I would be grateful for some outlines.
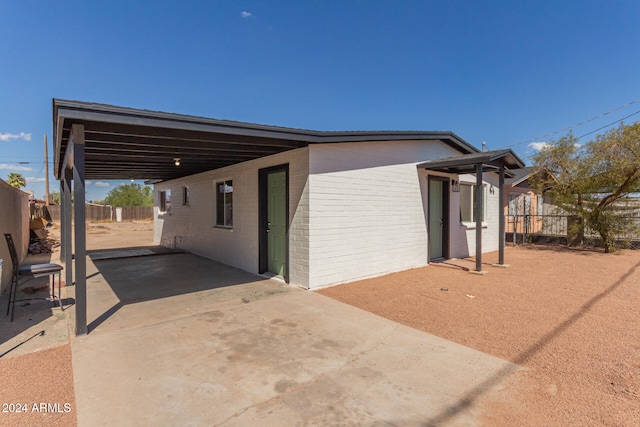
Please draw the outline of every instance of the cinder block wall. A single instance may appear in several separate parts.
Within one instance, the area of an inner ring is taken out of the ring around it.
[[[11,233],[18,253],[19,261],[23,260],[27,253],[29,240],[29,198],[28,194],[11,186],[4,181],[0,179],[0,231],[2,234],[0,237],[0,257],[3,261],[0,285],[0,295],[8,290],[10,285],[12,266],[11,260],[8,248],[4,237],[4,233]]]

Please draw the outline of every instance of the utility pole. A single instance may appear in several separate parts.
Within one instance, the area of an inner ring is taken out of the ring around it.
[[[45,133],[44,138],[44,146],[45,168],[45,184],[46,182],[45,189],[46,193],[45,194],[45,205],[49,207],[49,172],[48,155],[48,151],[47,136]]]

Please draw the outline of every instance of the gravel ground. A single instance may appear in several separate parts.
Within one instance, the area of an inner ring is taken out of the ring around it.
[[[559,246],[527,246],[506,249],[506,260],[512,267],[503,269],[487,266],[490,274],[479,276],[455,269],[435,265],[324,289],[320,293],[404,324],[522,365],[526,369],[496,377],[494,382],[504,386],[499,392],[487,393],[483,390],[470,390],[470,402],[482,408],[484,424],[488,426],[584,426],[593,425],[640,426],[640,251],[625,251],[610,255],[599,252],[564,248]],[[484,255],[483,261],[488,264],[497,261],[497,253]]]
[[[0,376],[2,383],[0,390],[0,426],[29,426],[56,427],[77,426],[70,344],[66,344],[40,351],[12,357],[0,357]]]

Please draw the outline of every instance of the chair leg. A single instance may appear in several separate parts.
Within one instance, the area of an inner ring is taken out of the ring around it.
[[[12,298],[10,306],[11,310],[11,315],[10,319],[11,323],[14,319],[15,303],[15,301],[16,297],[18,289],[17,290],[18,284],[18,278],[16,277],[15,287],[14,289]]]
[[[50,279],[51,291],[51,296],[53,304],[53,307],[57,306],[56,305],[56,300],[55,287],[56,283],[55,278],[56,275],[55,274],[51,274],[49,278]]]
[[[12,274],[12,278],[10,286],[10,291],[8,300],[7,311],[7,315],[9,315],[12,304],[12,300],[14,299],[14,295],[16,291],[17,293],[16,284],[16,280],[17,280],[16,276]]]
[[[10,292],[8,298],[7,311],[6,315],[9,315],[11,303],[11,301],[13,290],[13,274],[12,276],[10,286]]]
[[[58,276],[58,297],[61,310],[62,311],[64,311],[63,305],[61,297],[61,274],[59,271]]]

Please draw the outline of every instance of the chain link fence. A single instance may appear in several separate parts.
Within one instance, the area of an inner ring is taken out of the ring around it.
[[[514,244],[541,243],[554,243],[567,244],[570,238],[572,217],[568,215],[525,215],[508,215],[505,222],[506,226],[505,240]],[[615,240],[619,246],[640,249],[640,216],[629,216],[623,218],[633,224],[629,231],[615,236]],[[586,245],[601,246],[602,241],[598,232],[585,226],[581,242]]]

